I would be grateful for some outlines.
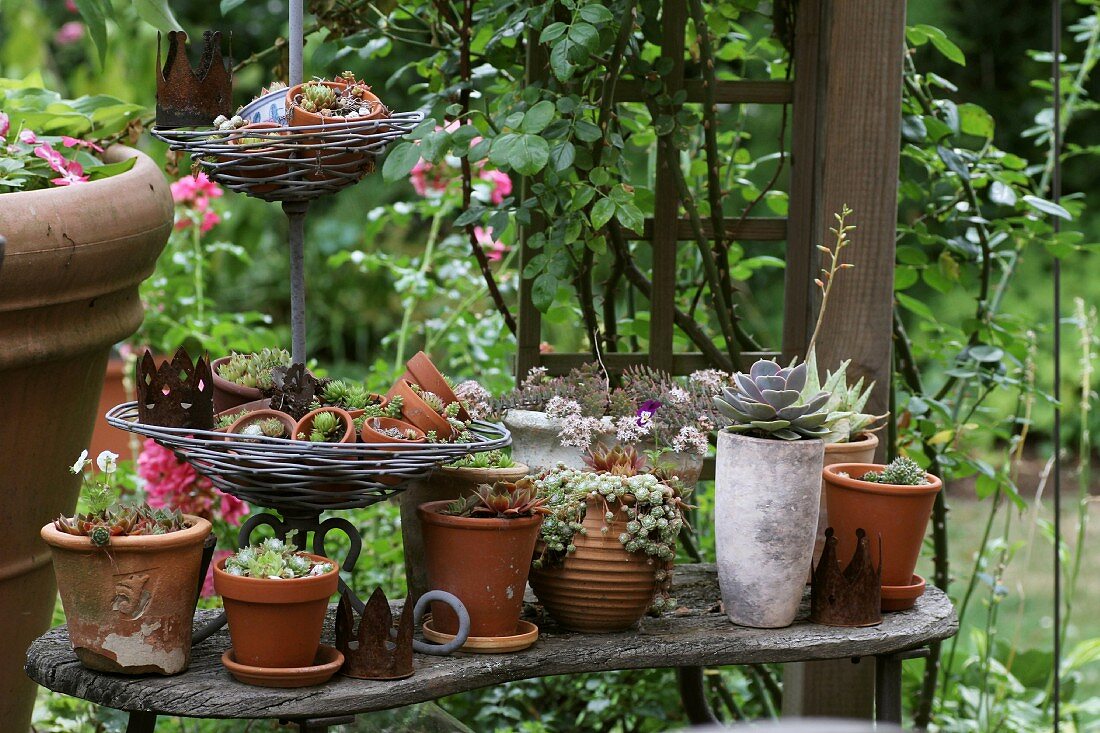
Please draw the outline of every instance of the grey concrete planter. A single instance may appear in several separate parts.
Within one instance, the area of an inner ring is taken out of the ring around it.
[[[507,412],[503,419],[503,423],[512,434],[512,454],[514,459],[527,465],[533,471],[550,469],[561,463],[567,467],[580,469],[585,467],[580,449],[561,445],[559,436],[562,420],[549,418],[545,412],[513,409]],[[607,425],[606,433],[613,437],[614,428],[609,419],[605,418]]]
[[[734,624],[762,628],[779,628],[791,624],[797,615],[813,553],[820,498],[825,443],[818,440],[784,441],[747,437],[723,431],[718,436],[715,494],[716,549],[719,581],[725,612]]]

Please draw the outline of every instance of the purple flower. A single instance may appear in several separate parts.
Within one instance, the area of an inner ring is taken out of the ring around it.
[[[636,412],[636,422],[639,427],[646,427],[655,413],[663,404],[657,400],[651,399],[643,402]]]

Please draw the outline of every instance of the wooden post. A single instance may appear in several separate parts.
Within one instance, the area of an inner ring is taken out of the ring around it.
[[[821,267],[813,246],[828,239],[834,213],[846,203],[854,212],[849,222],[857,226],[844,259],[856,266],[838,277],[817,343],[818,366],[825,369],[851,358],[850,380],[863,376],[877,384],[867,409],[878,414],[886,411],[892,370],[891,360],[894,253],[905,15],[905,0],[881,0],[873,4],[843,0],[804,0],[799,6],[795,76],[795,146],[793,150],[790,257],[784,350],[790,354],[804,349],[815,319],[811,315],[817,295],[813,280]],[[873,662],[869,659],[858,665],[844,660],[789,666],[785,673],[785,714],[869,718],[873,696]]]

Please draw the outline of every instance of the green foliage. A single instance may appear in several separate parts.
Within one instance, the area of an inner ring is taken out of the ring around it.
[[[500,450],[491,450],[471,454],[463,457],[447,465],[456,468],[467,468],[486,469],[495,468],[503,469],[510,468],[516,465],[510,453]]]
[[[226,574],[244,577],[270,579],[294,579],[331,572],[335,567],[333,563],[314,561],[304,554],[298,552],[293,540],[294,530],[288,533],[285,541],[274,537],[266,539],[257,545],[243,547],[226,559],[224,567]]]
[[[905,456],[898,456],[880,471],[869,471],[861,476],[860,480],[874,483],[905,486],[925,485],[929,483],[923,468],[913,460]]]
[[[820,379],[815,350],[811,348],[805,362],[807,368],[806,383],[802,390],[802,398],[804,402],[822,391],[830,395],[823,408],[829,414],[823,424],[829,431],[823,439],[828,443],[835,442],[842,443],[857,439],[860,434],[879,429],[888,415],[876,415],[862,412],[870,398],[875,386],[874,381],[864,386],[864,380],[861,376],[855,383],[848,384],[847,370],[851,363],[851,359],[843,361],[836,370],[827,371],[824,382]]]
[[[289,367],[291,363],[291,355],[287,350],[265,348],[258,353],[248,354],[232,353],[229,360],[218,367],[218,376],[241,386],[269,390],[273,387],[272,374],[272,369],[278,366]]]

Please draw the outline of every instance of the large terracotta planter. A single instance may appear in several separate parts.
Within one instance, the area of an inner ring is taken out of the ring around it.
[[[68,633],[73,649],[83,665],[100,672],[174,675],[187,669],[190,661],[192,621],[198,593],[204,543],[211,530],[210,521],[186,514],[190,528],[162,535],[113,537],[108,547],[95,547],[88,537],[70,535],[57,530],[52,522],[40,528],[41,537],[51,548],[57,583],[66,616]]]
[[[715,486],[715,519],[716,553],[720,589],[726,614],[734,624],[762,628],[777,628],[790,625],[797,615],[812,557],[821,491],[820,475],[824,456],[824,442],[817,440],[786,440],[757,438],[721,431],[718,437]]]
[[[558,567],[531,568],[530,583],[539,601],[550,615],[565,628],[587,633],[608,633],[628,629],[638,622],[652,605],[657,588],[655,573],[660,567],[643,553],[628,553],[618,539],[628,521],[622,507],[617,508],[613,522],[605,522],[605,512],[602,502],[588,502],[582,525],[587,533],[574,535],[575,551],[568,553]],[[601,531],[605,525],[610,529],[605,533]]]
[[[841,463],[870,463],[874,461],[875,452],[879,443],[878,437],[872,433],[861,433],[858,440],[842,443],[827,443],[825,447],[824,462],[825,467]],[[829,525],[824,478],[822,478],[822,488],[819,505],[819,517],[813,557],[814,566],[818,562],[824,547],[825,537],[824,533]]]
[[[307,555],[316,562],[330,562],[333,567],[327,574],[293,579],[250,578],[231,575],[224,571],[226,557],[219,560],[214,569],[214,588],[223,600],[236,662],[249,666],[280,669],[312,666],[318,651],[323,623],[330,597],[336,593],[339,579],[338,564],[320,556]]]
[[[437,501],[420,504],[418,511],[423,533],[428,584],[431,588],[446,591],[458,597],[470,615],[470,637],[500,637],[516,635],[532,556],[543,519],[541,515],[514,519],[459,517],[438,514],[451,502]],[[432,602],[433,629],[444,634],[458,634],[459,624],[455,612],[444,602]]]
[[[429,502],[450,501],[473,494],[479,485],[486,483],[491,484],[498,481],[515,482],[528,474],[527,465],[518,464],[510,468],[481,469],[444,467],[437,470],[428,477],[410,483],[400,495],[401,528],[405,561],[406,580],[410,598],[417,598],[433,588],[429,585],[426,565],[423,530],[418,511],[420,505]]]
[[[942,488],[941,479],[926,473],[928,484],[919,486],[901,486],[860,481],[861,476],[871,470],[882,470],[882,465],[859,463],[842,463],[826,467],[823,472],[830,521],[838,540],[838,557],[851,557],[855,547],[857,528],[864,528],[870,541],[871,556],[877,560],[881,549],[882,565],[881,574],[883,586],[909,586],[914,584],[913,575],[936,495]]]
[[[133,169],[121,175],[74,186],[0,195],[0,235],[8,240],[0,272],[0,401],[6,418],[0,427],[0,522],[4,527],[4,551],[0,560],[0,617],[6,620],[4,644],[0,644],[0,718],[10,730],[28,730],[35,687],[22,671],[26,647],[48,627],[56,597],[49,552],[39,537],[39,527],[61,514],[72,514],[81,480],[67,469],[89,442],[111,346],[135,332],[143,317],[137,285],[149,276],[172,228],[173,206],[167,183],[153,160],[129,148],[115,146],[105,156],[111,162],[137,156]]]

